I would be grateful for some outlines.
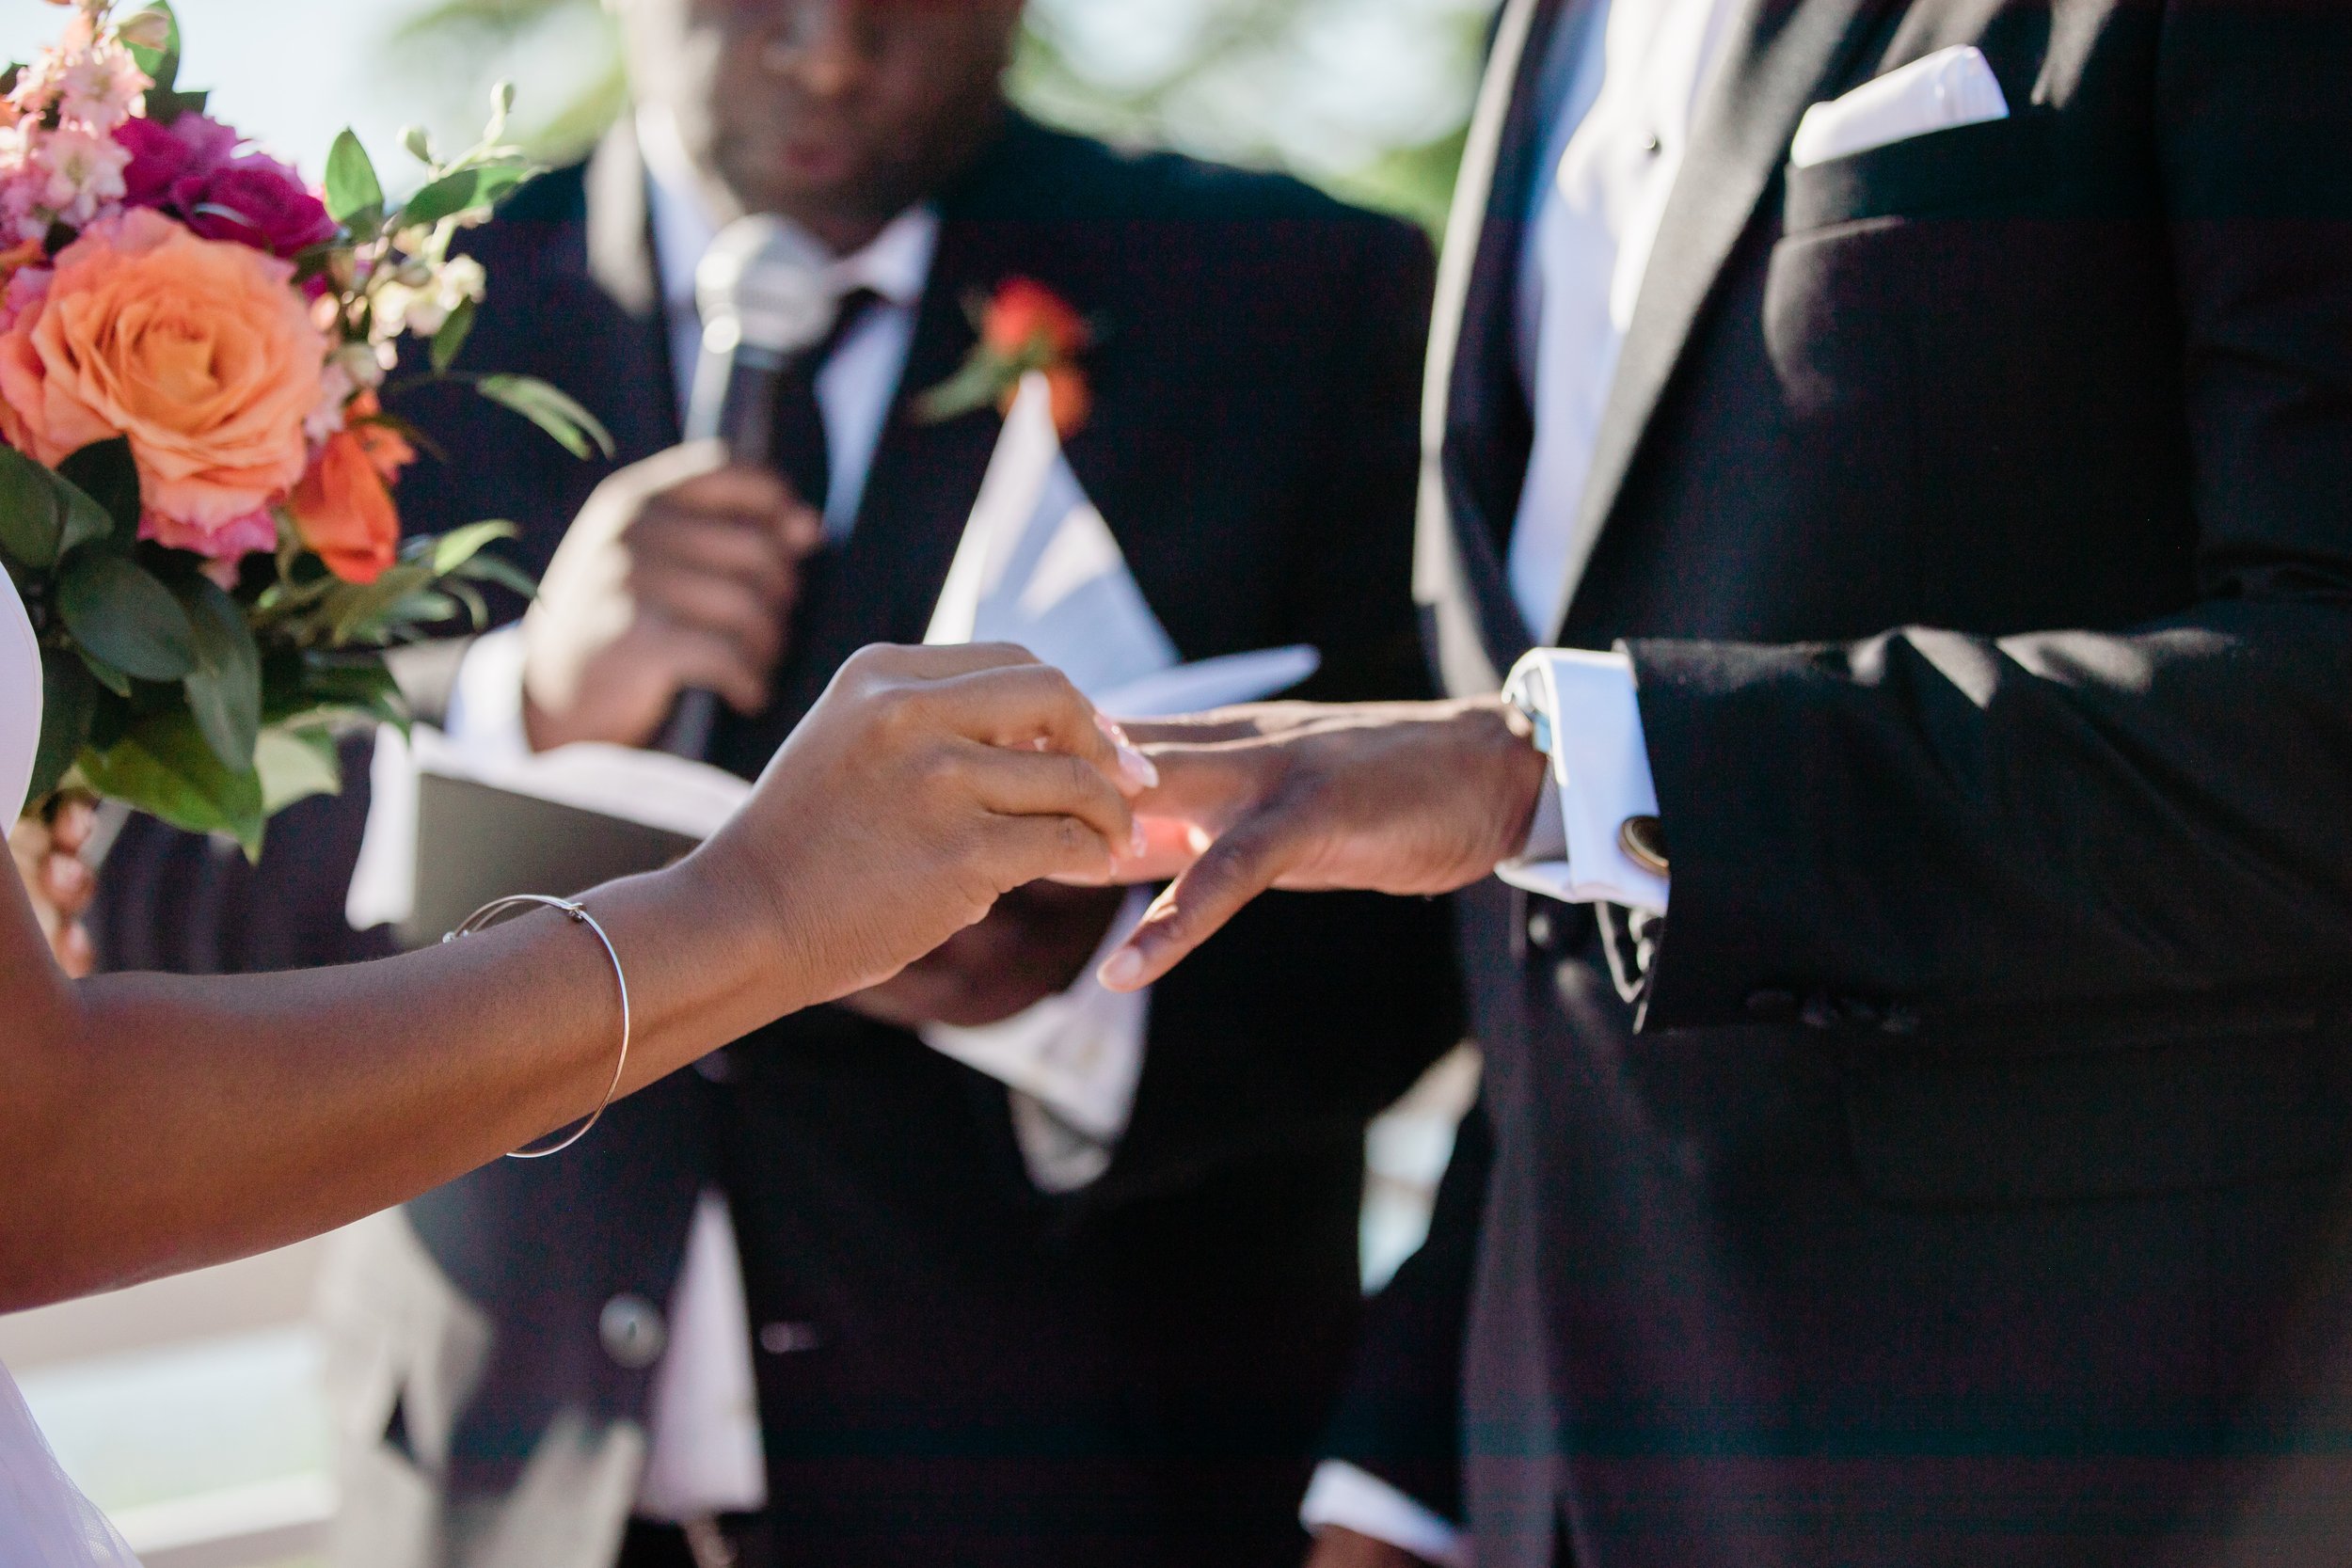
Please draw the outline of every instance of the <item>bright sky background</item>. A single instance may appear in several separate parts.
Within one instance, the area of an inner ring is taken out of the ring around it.
[[[411,119],[426,119],[446,142],[468,140],[480,122],[470,108],[453,121],[450,107],[387,79],[386,36],[420,0],[175,0],[188,45],[182,86],[213,87],[215,111],[316,179],[328,142],[346,123],[357,129],[392,184],[399,180],[398,130]],[[1411,142],[1441,130],[1462,112],[1470,84],[1460,64],[1429,49],[1432,24],[1490,0],[1322,0],[1303,50],[1263,73],[1224,83],[1220,96],[1196,104],[1169,129],[1180,143],[1213,154],[1266,135],[1293,160],[1311,168],[1343,169],[1361,160],[1368,144]],[[1199,0],[1040,0],[1089,71],[1105,82],[1148,79],[1184,46],[1203,19]],[[525,64],[539,80],[522,79],[518,120],[527,125],[554,114],[594,62],[559,46],[536,51]],[[56,29],[64,12],[39,0],[0,0],[0,59],[25,57]]]
[[[187,48],[179,84],[184,88],[213,87],[212,110],[316,179],[333,135],[346,125],[355,127],[391,182],[400,162],[397,131],[414,114],[404,114],[394,91],[371,79],[392,24],[414,8],[417,0],[174,0]],[[0,0],[0,58],[23,60],[56,32],[66,12],[38,0]]]

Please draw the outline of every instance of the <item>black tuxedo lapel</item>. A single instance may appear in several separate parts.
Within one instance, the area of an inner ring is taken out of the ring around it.
[[[1730,254],[1768,192],[1774,189],[1798,121],[1827,84],[1840,80],[1889,0],[1740,0],[1712,82],[1705,88],[1689,151],[1671,195],[1604,412],[1568,568],[1571,585],[1580,578],[1619,498],[1649,421]],[[1536,629],[1556,637],[1558,626]]]

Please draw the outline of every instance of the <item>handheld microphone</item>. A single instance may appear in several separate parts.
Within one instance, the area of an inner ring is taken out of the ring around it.
[[[777,386],[784,368],[793,356],[818,345],[832,329],[840,303],[828,277],[829,256],[793,226],[773,214],[756,214],[737,219],[723,230],[697,267],[695,283],[703,337],[683,428],[688,440],[722,439],[734,464],[765,466],[771,453]],[[716,695],[700,689],[684,692],[659,748],[695,759],[705,755],[717,717]]]
[[[756,214],[738,219],[722,230],[695,271],[697,304],[703,325],[702,344],[685,423],[688,439],[722,438],[735,462],[758,466],[769,457],[776,383],[787,361],[821,341],[833,326],[840,300],[828,277],[830,258],[796,228],[773,214]]]

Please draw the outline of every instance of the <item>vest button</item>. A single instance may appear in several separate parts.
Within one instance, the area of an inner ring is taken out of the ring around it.
[[[1554,925],[1550,911],[1538,909],[1529,914],[1527,921],[1527,932],[1530,944],[1539,950],[1549,950],[1554,936]]]
[[[607,1301],[598,1317],[598,1334],[603,1350],[616,1365],[630,1370],[643,1370],[659,1360],[666,1347],[666,1328],[660,1312],[641,1296],[624,1292]]]

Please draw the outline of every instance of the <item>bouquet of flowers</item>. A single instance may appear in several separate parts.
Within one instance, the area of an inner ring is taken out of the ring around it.
[[[255,853],[268,815],[297,799],[338,788],[334,728],[355,718],[402,721],[384,650],[485,610],[477,584],[531,585],[484,547],[513,531],[499,521],[404,543],[390,489],[427,440],[378,402],[403,337],[418,341],[419,378],[450,377],[486,283],[478,262],[451,253],[454,237],[537,171],[501,135],[512,90],[501,85],[482,143],[445,161],[417,130],[404,137],[424,178],[405,202],[389,202],[370,158],[348,130],[335,141],[318,188],[206,113],[204,94],[179,90],[179,26],[164,3],[118,18],[114,0],[56,0],[73,11],[57,43],[0,79],[0,558],[24,601],[43,649],[44,722],[29,811],[68,788],[116,798],[190,831],[230,832]],[[473,373],[464,378],[581,456],[611,442],[592,416],[553,388],[527,377]]]

